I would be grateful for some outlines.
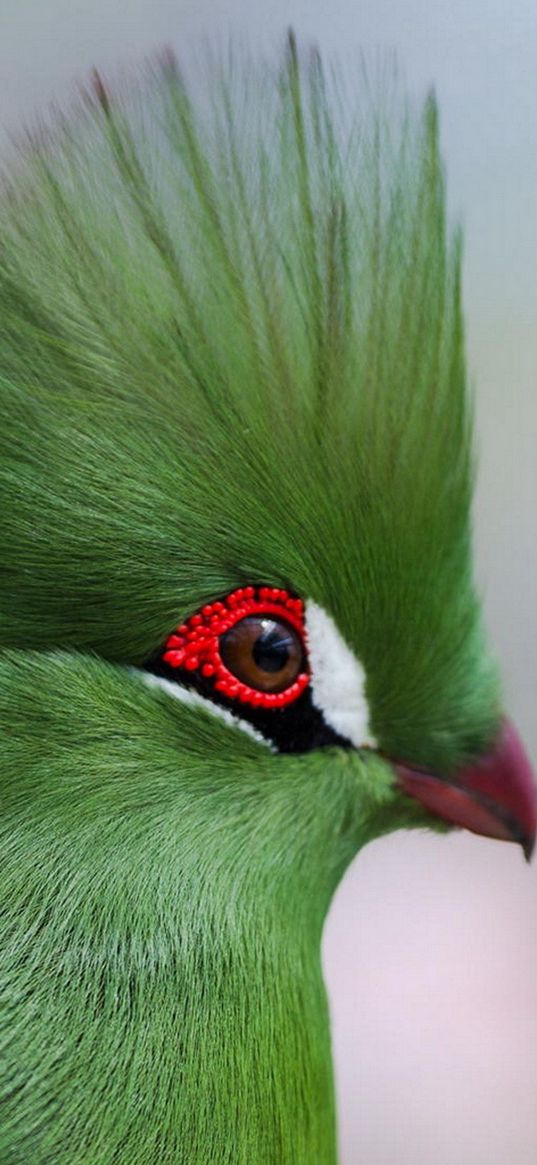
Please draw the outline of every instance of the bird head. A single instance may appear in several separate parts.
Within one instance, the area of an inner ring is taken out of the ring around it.
[[[12,804],[77,841],[76,859],[105,882],[113,865],[118,883],[159,886],[166,867],[185,885],[230,886],[289,886],[290,871],[307,886],[322,885],[323,908],[342,870],[359,845],[395,827],[458,825],[532,846],[536,805],[526,757],[503,713],[496,666],[487,647],[471,561],[472,429],[460,301],[460,238],[447,232],[434,98],[417,118],[392,108],[392,95],[345,120],[315,54],[302,63],[292,37],[278,74],[214,75],[209,101],[196,103],[176,62],[165,56],[139,96],[114,94],[97,75],[73,121],[33,135],[20,172],[9,181],[2,205],[3,575],[0,610],[6,674],[4,715],[13,756]]]
[[[331,894],[358,848],[397,828],[462,826],[532,846],[537,808],[528,763],[503,710],[496,666],[487,646],[471,562],[472,440],[460,300],[460,239],[447,230],[434,98],[417,117],[387,88],[375,105],[367,75],[357,110],[326,77],[315,52],[302,60],[291,35],[281,67],[212,67],[210,87],[195,97],[175,61],[166,55],[138,88],[116,93],[96,75],[77,112],[33,133],[0,198],[0,545],[0,695],[2,822],[2,979],[9,1003],[9,1055],[2,1075],[1,1159],[64,1164],[88,1158],[101,1162],[335,1162],[334,1121],[327,1014],[319,958],[320,936]]]

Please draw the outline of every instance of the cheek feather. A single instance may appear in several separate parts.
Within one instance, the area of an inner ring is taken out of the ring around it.
[[[310,681],[313,704],[319,709],[328,725],[336,732],[357,747],[368,746],[374,748],[378,745],[370,729],[370,711],[365,692],[366,686],[366,675],[363,666],[345,642],[329,614],[315,602],[309,600],[306,604],[305,620],[311,677]]]
[[[206,698],[194,689],[178,684],[159,676],[137,669],[131,669],[133,673],[140,677],[147,686],[153,688],[159,688],[184,704],[193,707],[200,707],[229,725],[242,731],[271,751],[276,751],[271,742],[250,723],[246,721],[229,709]]]

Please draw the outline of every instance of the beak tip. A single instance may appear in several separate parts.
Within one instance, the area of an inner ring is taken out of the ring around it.
[[[535,838],[534,836],[522,842],[522,846],[525,859],[528,865],[531,861],[535,846]]]

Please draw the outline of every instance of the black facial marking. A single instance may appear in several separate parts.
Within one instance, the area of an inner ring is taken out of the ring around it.
[[[256,707],[227,697],[215,690],[210,680],[205,678],[198,673],[172,667],[163,661],[161,657],[155,657],[146,664],[144,670],[184,687],[196,690],[202,696],[213,703],[228,709],[242,720],[249,723],[281,753],[304,752],[326,746],[353,748],[351,742],[334,731],[325,721],[320,710],[313,703],[309,685],[297,699],[281,708],[267,709]]]

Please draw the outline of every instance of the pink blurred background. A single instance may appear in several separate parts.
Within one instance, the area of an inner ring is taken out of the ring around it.
[[[508,705],[537,763],[537,455],[537,10],[534,0],[389,0],[273,1],[269,8],[258,0],[47,0],[3,0],[0,10],[0,121],[12,127],[53,96],[65,98],[93,64],[112,71],[167,41],[184,51],[200,34],[239,31],[253,44],[277,44],[286,25],[350,59],[353,48],[397,48],[411,89],[421,92],[433,81],[439,94],[451,208],[463,221],[466,238],[465,282],[469,362],[477,390],[480,475],[476,509],[476,547],[490,633],[503,667]],[[341,1165],[537,1165],[537,865],[528,868],[516,847],[460,834],[443,837],[408,832],[375,842],[358,857],[337,893],[325,932],[324,961],[331,1002],[340,1120]]]

